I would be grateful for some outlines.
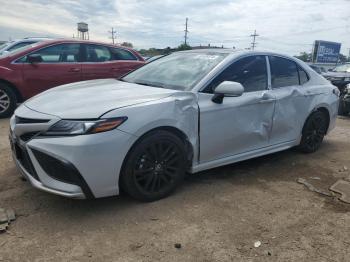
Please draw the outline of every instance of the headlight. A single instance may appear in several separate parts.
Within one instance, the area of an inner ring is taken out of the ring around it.
[[[109,131],[116,128],[126,121],[128,117],[119,117],[115,118],[96,120],[92,121],[86,120],[88,121],[65,120],[61,120],[49,128],[44,134],[48,136],[62,136],[90,134],[104,132]]]

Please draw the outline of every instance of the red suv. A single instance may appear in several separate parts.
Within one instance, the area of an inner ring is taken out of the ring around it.
[[[4,56],[0,56],[0,118],[7,117],[12,114],[17,104],[43,91],[56,86],[79,81],[106,78],[118,78],[132,70],[142,66],[145,62],[143,58],[134,50],[123,47],[87,41],[67,40],[52,40],[33,44],[32,46],[17,50]]]

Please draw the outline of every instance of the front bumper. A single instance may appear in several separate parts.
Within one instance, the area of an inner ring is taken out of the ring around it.
[[[70,198],[96,198],[110,196],[119,194],[118,180],[123,161],[128,151],[137,138],[118,129],[102,133],[97,134],[62,137],[46,137],[38,135],[24,141],[26,130],[34,131],[36,124],[17,124],[11,119],[10,139],[14,162],[21,173],[34,187],[47,192]],[[17,134],[19,130],[22,134]]]

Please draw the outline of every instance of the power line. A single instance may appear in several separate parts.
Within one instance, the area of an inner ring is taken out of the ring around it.
[[[251,44],[251,49],[254,50],[254,48],[255,48],[257,44],[256,41],[256,37],[260,36],[256,33],[256,29],[254,32],[255,33],[249,36],[253,37],[253,42]]]
[[[187,40],[188,36],[187,36],[189,32],[188,29],[188,18],[186,18],[185,28],[184,33],[185,31],[185,37],[184,35],[185,41],[185,45],[187,45]]]
[[[110,39],[111,38],[112,39],[112,43],[115,44],[115,40],[117,37],[117,32],[115,31],[113,27],[112,26],[111,31],[108,31],[111,35]]]

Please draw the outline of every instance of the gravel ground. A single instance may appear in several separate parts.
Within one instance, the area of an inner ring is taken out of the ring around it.
[[[8,129],[8,120],[0,120],[0,207],[16,209],[17,217],[6,233],[0,234],[0,261],[260,261],[350,261],[350,206],[341,202],[335,197],[329,197],[310,191],[304,186],[295,182],[299,177],[315,183],[317,187],[325,190],[339,178],[347,178],[350,174],[350,118],[338,118],[336,129],[327,137],[321,149],[313,154],[301,154],[294,149],[189,176],[182,187],[173,195],[163,200],[152,203],[139,203],[125,196],[94,200],[71,200],[38,191],[20,179],[11,159],[7,135]],[[260,247],[254,247],[255,241],[261,241]]]

